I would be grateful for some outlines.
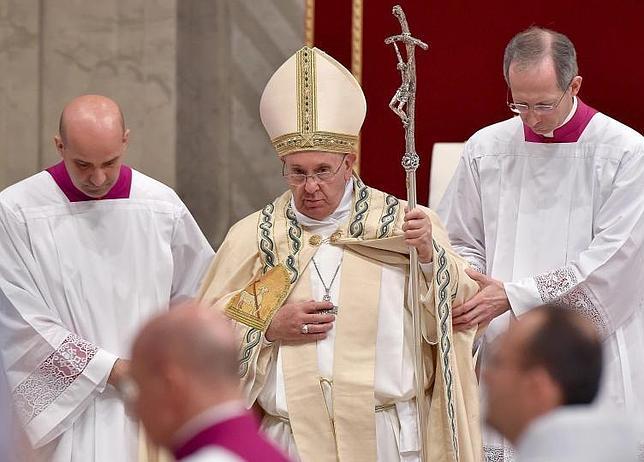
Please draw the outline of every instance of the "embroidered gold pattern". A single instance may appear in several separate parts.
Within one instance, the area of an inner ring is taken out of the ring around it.
[[[316,90],[315,59],[315,54],[311,48],[304,47],[297,52],[296,60],[298,115],[298,131],[305,139],[310,140],[312,134],[316,131],[317,127]]]
[[[327,132],[317,132],[309,134],[292,133],[273,138],[272,143],[279,156],[281,156],[298,151],[316,151],[318,150],[328,152],[343,153],[352,152],[358,141],[358,137],[351,135]]]
[[[290,286],[290,274],[283,264],[279,264],[271,269],[232,298],[226,305],[225,312],[229,317],[250,327],[264,331],[268,326],[274,314],[282,305],[288,294]]]
[[[342,230],[336,230],[332,235],[327,238],[323,238],[319,235],[312,235],[309,239],[309,244],[316,247],[324,243],[329,242],[333,244],[337,243],[341,238],[343,233]]]

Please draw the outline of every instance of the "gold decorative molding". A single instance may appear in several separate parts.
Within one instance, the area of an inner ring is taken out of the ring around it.
[[[352,73],[358,82],[361,83],[362,79],[362,46],[363,24],[363,0],[352,0],[352,16],[351,51],[351,67]]]
[[[351,71],[360,85],[362,81],[362,53],[363,31],[363,0],[352,0],[352,18],[351,41]],[[359,138],[355,148],[356,160],[354,165],[354,169],[359,175],[360,169],[361,154],[360,151],[360,141]]]
[[[315,0],[306,0],[305,13],[305,45],[309,47],[314,47],[314,29],[315,7]]]

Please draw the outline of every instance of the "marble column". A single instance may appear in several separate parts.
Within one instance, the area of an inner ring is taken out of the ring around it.
[[[304,44],[304,0],[186,0],[178,3],[178,83],[177,188],[213,244],[219,245],[232,223],[260,208],[285,189],[281,176],[281,165],[259,120],[259,100],[265,84],[282,62]]]
[[[39,169],[39,161],[40,85],[40,41],[39,34],[40,0],[0,0],[0,141],[0,189],[30,175]]]
[[[42,40],[41,63],[42,81],[41,86],[43,123],[41,127],[41,150],[45,165],[53,162],[58,158],[50,139],[57,131],[58,115],[65,103],[78,94],[97,93],[112,97],[121,105],[131,133],[126,162],[147,174],[171,186],[175,186],[176,104],[176,0],[56,0],[42,2]]]

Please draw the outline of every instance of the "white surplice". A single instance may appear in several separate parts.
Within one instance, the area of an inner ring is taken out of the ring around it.
[[[15,461],[15,450],[14,446],[16,443],[15,439],[16,433],[14,429],[14,419],[8,386],[6,381],[4,367],[0,356],[0,461],[5,462],[11,462]]]
[[[133,337],[148,318],[166,309],[169,302],[194,295],[202,275],[214,254],[190,213],[172,189],[132,169],[129,198],[70,202],[48,171],[41,172],[6,189],[0,196],[0,347],[17,411],[23,419],[30,442],[37,448],[37,459],[50,462],[135,461],[137,453],[138,425],[128,412],[115,388],[105,385],[116,358],[128,358]]]
[[[392,266],[385,266],[382,273],[376,342],[374,395],[377,404],[395,403],[395,406],[376,412],[376,428],[377,456],[379,462],[402,461],[409,462],[419,460],[419,444],[417,436],[414,372],[412,345],[405,343],[405,331],[411,329],[411,314],[405,307],[405,275],[403,269]],[[270,416],[280,416],[282,420],[269,417],[263,421],[262,430],[282,447],[286,449],[291,458],[298,461],[297,450],[290,426],[283,420],[288,419],[288,413],[280,349],[277,349],[277,360],[273,361],[265,386],[257,397],[261,406]],[[331,301],[337,305],[339,301],[343,248],[323,241],[314,257],[324,281],[323,285],[311,261],[310,266],[311,290],[315,300],[322,301],[325,294],[324,286],[330,287]],[[353,183],[349,180],[340,204],[334,213],[319,222],[300,213],[292,203],[298,222],[306,229],[327,239],[348,220],[353,196]],[[324,340],[317,342],[318,366],[321,377],[333,381],[335,325]],[[331,386],[324,389],[329,415],[333,415]],[[424,271],[431,275],[431,264],[421,265]],[[341,268],[333,281],[333,276],[339,264]]]
[[[461,161],[438,210],[447,228],[453,247],[479,271],[503,282],[512,309],[492,321],[483,339],[482,364],[485,368],[485,345],[506,328],[512,315],[518,316],[539,305],[549,302],[566,304],[590,318],[605,338],[606,367],[598,404],[644,414],[644,279],[641,274],[644,261],[644,136],[601,113],[596,113],[578,99],[579,107],[573,118],[561,128],[567,135],[537,141],[518,117],[481,129],[467,142]],[[508,450],[484,435],[487,459],[491,461],[510,460]]]
[[[519,438],[517,445],[517,462],[636,462],[638,450],[636,436],[637,426],[636,422],[618,413],[599,410],[586,406],[561,406],[560,407],[532,421]]]

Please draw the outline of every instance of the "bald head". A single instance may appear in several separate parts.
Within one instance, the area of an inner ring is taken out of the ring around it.
[[[67,171],[75,187],[90,198],[97,199],[105,197],[118,180],[122,162],[128,144],[129,130],[125,128],[123,115],[117,103],[106,97],[98,95],[84,95],[76,98],[66,105],[60,117],[59,134],[54,137],[55,145],[64,162]]]
[[[134,343],[130,368],[130,375],[138,392],[132,402],[136,413],[146,428],[149,437],[158,444],[169,447],[177,430],[195,416],[214,406],[229,402],[241,402],[241,396],[238,373],[237,348],[236,338],[228,320],[211,309],[201,306],[194,300],[172,308],[167,312],[153,319],[142,329]]]
[[[238,383],[237,340],[228,320],[213,310],[202,306],[193,300],[172,308],[170,311],[153,319],[143,328],[135,342],[133,350],[133,363],[141,362],[146,369],[159,370],[168,365],[173,365],[191,376],[193,380],[207,386],[216,383],[223,382]]]
[[[59,120],[59,135],[65,143],[68,139],[68,130],[72,130],[72,136],[78,130],[89,130],[93,131],[98,130],[119,133],[122,135],[126,132],[124,117],[122,111],[117,103],[111,99],[100,95],[84,95],[76,98],[71,101],[64,107]]]

